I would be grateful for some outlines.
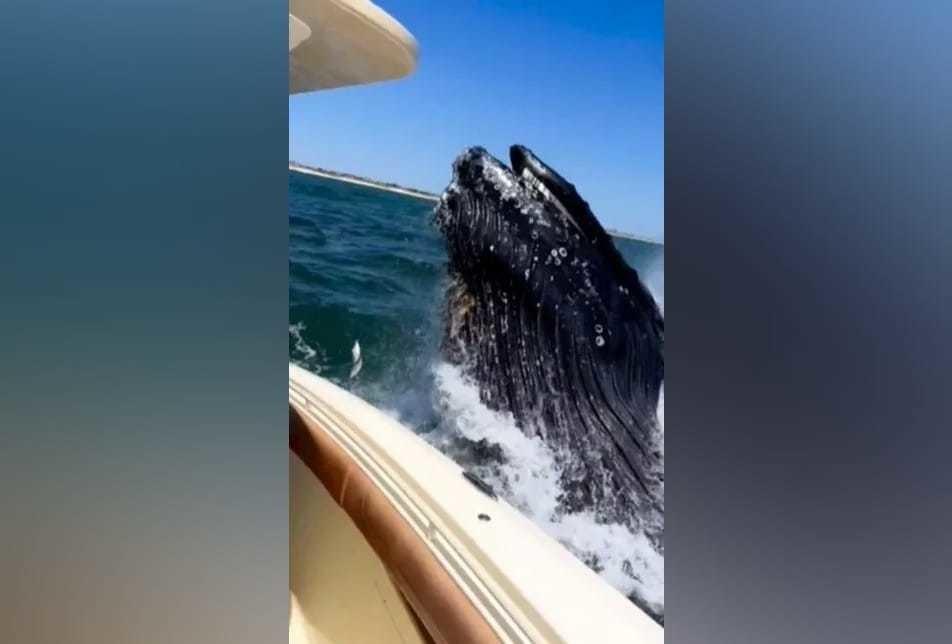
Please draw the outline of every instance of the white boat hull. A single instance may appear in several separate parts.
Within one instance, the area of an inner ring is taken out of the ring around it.
[[[359,578],[393,580],[381,593],[385,604],[402,595],[411,606],[398,630],[418,619],[438,642],[440,629],[462,628],[504,642],[663,642],[662,628],[518,511],[502,501],[491,497],[463,476],[463,470],[420,437],[368,403],[325,380],[292,364],[289,368],[289,396],[293,417],[301,420],[298,430],[292,429],[292,447],[313,471],[328,462],[324,452],[333,452],[346,463],[347,473],[329,484],[338,490],[322,495],[312,490],[319,481],[292,461],[291,588],[311,630],[321,630],[317,624],[328,611],[314,604],[329,600],[327,592],[305,592],[324,566],[312,563],[324,540],[315,524],[333,515],[339,523],[345,514],[356,520],[345,541],[354,541],[359,532],[372,545],[362,553],[380,559],[374,566],[361,564]],[[445,577],[461,601],[440,606],[414,605],[414,593],[427,599],[429,577]],[[407,556],[387,562],[388,539],[379,526],[392,526],[402,547],[411,549],[422,567],[402,569]],[[346,529],[329,527],[328,544],[339,542]],[[345,513],[328,511],[328,499],[349,510]],[[354,508],[352,494],[363,494],[365,507]],[[466,613],[456,622],[444,613],[449,609]],[[420,579],[417,570],[430,570]],[[391,641],[353,639],[349,641]]]

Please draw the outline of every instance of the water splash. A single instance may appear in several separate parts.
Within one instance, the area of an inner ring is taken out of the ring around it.
[[[441,420],[439,428],[424,435],[435,446],[465,467],[473,469],[496,489],[504,499],[523,513],[626,596],[636,595],[659,612],[664,611],[664,558],[652,546],[647,538],[623,525],[598,522],[593,512],[561,513],[558,508],[562,493],[560,460],[567,455],[556,453],[539,438],[528,436],[517,427],[511,414],[491,410],[480,401],[479,389],[458,367],[440,361],[433,368],[436,410]],[[462,448],[461,444],[481,446],[476,450]]]
[[[290,360],[295,364],[316,374],[320,374],[322,368],[321,364],[324,359],[319,347],[316,348],[307,343],[304,337],[304,333],[307,327],[302,321],[294,324],[289,325],[290,355]]]

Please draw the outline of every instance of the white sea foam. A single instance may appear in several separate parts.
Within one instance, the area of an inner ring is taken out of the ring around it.
[[[303,334],[307,327],[302,321],[294,324],[289,325],[289,334],[294,343],[291,356],[293,362],[315,373],[320,373],[321,369],[318,350],[307,343],[303,336]]]
[[[544,530],[585,562],[596,560],[601,576],[625,595],[636,594],[662,612],[664,604],[664,560],[643,534],[633,532],[625,525],[599,523],[592,512],[563,514],[558,511],[558,500],[561,494],[561,470],[556,454],[540,438],[528,436],[517,427],[511,414],[492,411],[480,401],[478,388],[458,367],[441,362],[433,367],[438,407],[444,422],[440,430],[429,433],[426,437],[439,448],[454,457],[453,439],[461,437],[475,442],[483,440],[502,451],[503,465],[483,468],[478,471],[509,503],[518,508]]]

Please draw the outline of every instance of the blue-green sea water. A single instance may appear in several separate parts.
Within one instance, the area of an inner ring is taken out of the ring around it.
[[[559,493],[554,458],[539,441],[526,438],[508,418],[482,407],[476,388],[457,371],[439,359],[439,346],[442,329],[442,296],[446,278],[446,256],[442,238],[432,223],[433,201],[289,171],[289,359],[341,385],[393,415],[453,458],[453,436],[498,444],[508,459],[507,468],[479,472],[506,498],[587,562],[598,559],[597,571],[627,595],[634,592],[663,607],[663,564],[641,539],[620,526],[597,525],[590,516],[552,517],[551,510]],[[663,306],[664,246],[616,237],[617,247]],[[355,343],[361,345],[362,367],[354,376],[353,350]],[[479,463],[460,463],[478,469]]]

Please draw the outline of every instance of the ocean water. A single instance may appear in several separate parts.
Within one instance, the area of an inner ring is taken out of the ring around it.
[[[527,438],[506,415],[494,412],[481,405],[477,389],[455,367],[440,360],[439,347],[442,330],[442,298],[446,277],[446,258],[442,238],[431,223],[434,202],[291,171],[289,175],[289,352],[290,360],[341,385],[391,414],[457,460],[463,456],[454,452],[454,438],[485,439],[505,453],[506,466],[479,472],[480,463],[465,463],[494,485],[506,498],[628,596],[634,593],[664,610],[663,558],[652,550],[643,537],[621,526],[598,524],[591,515],[555,516],[558,493],[558,469],[553,455],[540,440]],[[616,246],[664,307],[664,246],[616,237]],[[362,359],[356,375],[352,350],[359,343]],[[663,424],[663,399],[658,413]]]

